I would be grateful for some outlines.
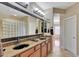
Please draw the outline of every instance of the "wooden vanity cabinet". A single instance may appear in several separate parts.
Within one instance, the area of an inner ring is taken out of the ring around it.
[[[33,52],[34,54],[34,47],[20,54],[20,57],[29,57]]]
[[[47,47],[46,42],[43,42],[42,45],[41,50],[42,48],[41,53],[42,58],[43,57],[46,57],[47,55]]]
[[[38,50],[34,52],[34,53],[29,56],[31,57],[40,57],[40,49],[38,49]]]
[[[48,55],[52,50],[53,45],[52,47],[53,44],[52,43],[52,39],[50,38],[47,44],[48,46]]]
[[[37,45],[33,48],[35,48],[35,52],[29,56],[32,57],[40,57],[41,55],[41,45],[39,45],[41,44]]]
[[[53,48],[52,43],[52,39],[51,38],[35,46],[30,49],[28,49],[28,50],[23,52],[16,56],[25,57],[44,57],[48,56],[48,55],[52,50],[52,46]]]
[[[35,46],[35,50],[37,50],[41,48],[41,44],[39,44]]]
[[[20,57],[19,53],[18,55],[12,56],[13,57]]]
[[[51,44],[52,43],[48,42],[48,55],[51,51]]]

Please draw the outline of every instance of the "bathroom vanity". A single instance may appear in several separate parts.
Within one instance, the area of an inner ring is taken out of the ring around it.
[[[53,52],[52,51],[52,46],[53,48],[52,44],[53,46],[52,41],[52,36],[48,37],[45,38],[47,39],[41,40],[40,41],[40,37],[37,42],[36,42],[29,40],[22,42],[20,42],[20,45],[25,44],[26,44],[30,45],[21,49],[12,49],[17,46],[15,45],[13,45],[4,47],[4,49],[6,49],[3,54],[3,57],[45,57],[49,55],[49,53]]]

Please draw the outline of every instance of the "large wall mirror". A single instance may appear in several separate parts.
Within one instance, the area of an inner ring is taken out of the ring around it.
[[[11,16],[13,17],[8,18],[10,17],[6,18],[2,18],[2,38],[7,38],[14,37],[23,36],[27,35],[28,31],[27,28],[28,28],[27,24],[28,26],[27,21],[27,16],[21,17],[16,16],[18,17]]]
[[[41,34],[42,33],[41,30],[43,26],[42,23],[43,21],[39,19],[36,19],[36,34]]]
[[[20,37],[29,35],[33,35],[42,34],[43,32],[43,21],[37,18],[30,16],[11,16],[9,17],[1,18],[1,24],[0,28],[1,26],[2,37],[3,39],[7,38]]]
[[[0,37],[1,39],[12,38],[20,37],[24,36],[33,35],[41,34],[41,32],[42,34],[41,29],[43,29],[42,24],[42,20],[38,17],[33,14],[30,14],[25,11],[25,13],[21,11],[19,11],[15,9],[7,7],[6,6],[1,4],[0,7],[2,11],[0,11],[1,15],[0,16]],[[2,9],[4,6],[5,10]],[[9,11],[8,12],[8,10],[9,10]]]
[[[50,31],[51,25],[50,27],[50,22],[46,21],[42,22],[44,23],[44,33],[49,33]]]

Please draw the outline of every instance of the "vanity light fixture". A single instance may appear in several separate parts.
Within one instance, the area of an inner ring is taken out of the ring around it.
[[[39,11],[39,9],[38,8],[34,8],[35,11]]]
[[[42,11],[37,8],[33,8],[33,12],[41,16],[44,16],[45,15]]]

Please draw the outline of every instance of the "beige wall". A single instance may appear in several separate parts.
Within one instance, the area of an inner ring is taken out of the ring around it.
[[[66,10],[65,18],[70,16],[77,15],[77,51],[79,55],[79,3],[76,3],[76,4],[70,7]]]
[[[53,8],[53,13],[61,13],[61,14],[65,13],[65,9],[55,8]]]
[[[64,48],[64,14],[60,14],[60,47],[63,48]]]
[[[77,52],[79,56],[79,3],[77,3],[73,5],[66,9],[64,15],[62,16],[61,14],[61,24],[60,22],[61,26],[60,24],[61,28],[64,28],[63,24],[64,26],[64,21],[63,20],[68,17],[75,15],[77,16]],[[64,40],[63,38],[62,42]],[[65,31],[64,30],[64,32],[65,32]]]

